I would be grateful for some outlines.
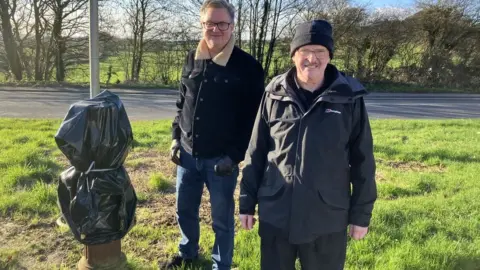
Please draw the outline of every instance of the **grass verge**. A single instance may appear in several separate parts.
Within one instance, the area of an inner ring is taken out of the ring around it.
[[[349,241],[346,269],[480,269],[480,200],[476,199],[480,191],[480,120],[417,121],[403,120],[373,120],[372,125],[375,141],[375,154],[378,166],[377,176],[379,199],[375,207],[370,233],[364,241]],[[73,269],[81,254],[81,245],[76,243],[68,230],[56,227],[55,221],[58,216],[56,201],[56,180],[61,171],[67,168],[68,164],[54,144],[53,137],[60,124],[59,120],[0,119],[0,217],[0,269]],[[138,223],[123,241],[123,249],[128,256],[130,269],[155,269],[158,260],[164,260],[177,252],[178,231],[175,220],[174,167],[168,160],[167,149],[170,138],[169,121],[141,121],[132,123],[135,136],[135,148],[130,154],[125,164],[139,197]],[[259,240],[256,230],[249,232],[237,230],[234,266],[240,269],[259,269]],[[209,268],[209,255],[214,239],[211,229],[208,194],[205,192],[200,213],[202,233],[200,244],[202,258],[196,269]]]

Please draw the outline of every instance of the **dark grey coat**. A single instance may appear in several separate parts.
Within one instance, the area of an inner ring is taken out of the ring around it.
[[[245,166],[241,183],[240,214],[254,214],[257,202],[260,222],[266,223],[279,229],[287,235],[291,243],[296,244],[311,242],[320,235],[345,230],[348,224],[368,226],[377,195],[375,179],[375,163],[373,153],[373,141],[368,117],[363,98],[367,93],[364,87],[356,80],[341,73],[335,68],[333,83],[318,97],[313,105],[307,110],[302,107],[294,90],[287,82],[287,77],[294,69],[273,79],[267,87],[258,113],[245,159]]]

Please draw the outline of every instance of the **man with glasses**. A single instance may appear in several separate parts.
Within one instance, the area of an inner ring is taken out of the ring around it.
[[[258,203],[259,231],[261,238],[261,270],[295,270],[295,262],[298,256],[303,270],[343,270],[346,256],[347,232],[355,240],[363,239],[367,233],[376,196],[375,169],[372,135],[363,97],[367,93],[364,87],[356,80],[343,74],[330,64],[334,51],[331,25],[327,21],[317,20],[298,25],[290,47],[291,57],[296,66],[284,74],[274,78],[267,88],[256,119],[242,174],[240,201],[240,218],[243,228],[249,230],[253,228],[255,208]]]
[[[180,84],[180,93],[177,103],[178,112],[172,124],[171,160],[177,165],[176,206],[177,219],[182,237],[179,246],[179,254],[170,261],[161,265],[162,269],[173,269],[184,264],[189,265],[198,257],[200,232],[199,221],[199,209],[205,184],[210,194],[211,213],[215,240],[212,250],[213,269],[231,269],[234,244],[234,200],[233,196],[239,171],[238,164],[243,160],[250,137],[257,110],[264,91],[264,73],[260,64],[251,56],[234,45],[234,7],[225,0],[206,0],[201,8],[200,13],[203,36],[196,49],[187,55]]]

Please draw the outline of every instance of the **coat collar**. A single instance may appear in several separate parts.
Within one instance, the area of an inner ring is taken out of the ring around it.
[[[232,54],[234,47],[235,43],[235,39],[233,34],[229,41],[222,51],[211,60],[218,65],[222,66],[226,66]],[[195,56],[195,60],[204,60],[211,59],[211,58],[208,47],[206,42],[203,38],[199,43],[197,47]]]
[[[358,82],[357,80],[345,75],[341,72],[333,65],[329,64],[329,68],[334,69],[331,74],[335,74],[335,78],[331,84],[320,97],[319,99],[335,103],[350,103],[356,99],[366,95],[367,93],[363,85]],[[275,99],[288,100],[297,100],[296,92],[289,83],[288,76],[293,76],[296,71],[294,67],[285,73],[274,78],[266,90],[268,92],[272,95],[278,97]]]

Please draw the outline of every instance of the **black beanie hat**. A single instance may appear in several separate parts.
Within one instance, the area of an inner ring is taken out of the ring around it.
[[[330,23],[324,20],[316,20],[304,23],[297,26],[295,32],[293,39],[290,45],[290,52],[291,58],[300,47],[307,45],[321,45],[325,47],[329,50],[329,54],[331,59],[333,58],[334,46],[333,36],[333,32],[332,27]]]

